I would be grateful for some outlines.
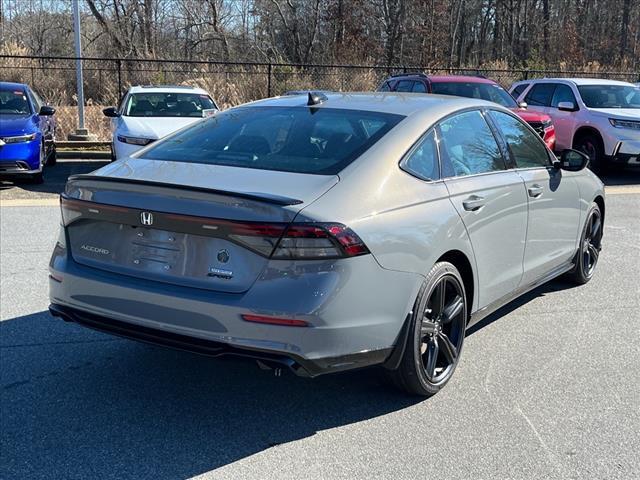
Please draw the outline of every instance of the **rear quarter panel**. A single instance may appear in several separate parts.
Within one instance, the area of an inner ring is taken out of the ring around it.
[[[362,238],[381,267],[385,269],[411,273],[416,275],[416,293],[424,277],[443,254],[451,250],[458,250],[466,255],[475,273],[475,262],[469,238],[462,222],[449,198],[449,193],[443,181],[427,182],[414,177],[400,169],[398,164],[401,158],[431,125],[433,115],[419,115],[393,131],[340,174],[341,181],[323,196],[301,211],[296,221],[336,221],[348,225]],[[473,310],[477,304],[474,298]]]

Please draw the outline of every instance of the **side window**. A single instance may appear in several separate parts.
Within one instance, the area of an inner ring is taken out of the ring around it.
[[[399,81],[396,87],[396,91],[399,92],[411,92],[413,88],[413,86],[415,82],[410,80],[403,80]]]
[[[527,103],[532,106],[550,106],[552,97],[556,86],[556,84],[546,83],[540,83],[534,85],[529,91],[526,96],[524,100]]]
[[[427,92],[426,87],[424,83],[419,81],[416,81],[414,84],[412,91],[412,92],[419,93],[425,93]]]
[[[511,93],[513,97],[517,99],[526,89],[529,85],[528,83],[523,83],[525,84],[520,84],[515,87]]]
[[[34,111],[34,113],[38,113],[42,105],[38,102],[38,98],[36,97],[34,93],[31,89],[28,88],[26,89],[27,95],[33,107]]]
[[[421,140],[410,152],[401,163],[401,168],[411,174],[423,180],[433,180],[439,178],[439,171],[437,147],[434,129],[421,139]]]
[[[571,89],[568,85],[562,84],[558,84],[555,90],[552,101],[551,106],[557,108],[559,102],[570,102],[577,106],[577,103],[574,95]]]
[[[388,82],[384,82],[379,88],[378,91],[385,92],[387,92],[391,90]]]
[[[486,121],[479,111],[470,111],[453,116],[440,123],[440,150],[442,157],[443,176],[462,176],[501,170],[505,170],[506,166],[495,138]]]
[[[490,114],[506,141],[510,152],[516,163],[517,167],[524,168],[545,167],[549,165],[549,158],[547,150],[539,136],[532,132],[519,120],[506,113],[492,110]]]

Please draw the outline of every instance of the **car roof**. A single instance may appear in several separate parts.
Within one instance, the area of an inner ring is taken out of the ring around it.
[[[496,84],[496,82],[490,79],[478,76],[468,75],[432,75],[428,76],[429,80],[433,83],[455,82],[466,83],[475,83],[492,84]]]
[[[549,82],[572,83],[576,85],[618,85],[627,86],[634,85],[628,82],[615,80],[594,78],[559,78],[550,78],[532,79],[527,82],[534,82],[538,83]]]
[[[471,75],[426,75],[422,73],[409,73],[405,74],[394,75],[386,80],[411,80],[426,79],[433,83],[455,82],[466,83],[475,83],[496,84],[496,82],[490,79],[481,76]]]
[[[8,82],[0,82],[0,86],[2,87],[18,89],[23,89],[27,88],[27,85],[22,83]]]
[[[165,85],[138,85],[130,87],[129,92],[132,93],[193,93],[204,94],[209,95],[207,91],[201,88],[197,87],[187,86]]]
[[[427,110],[432,110],[439,115],[445,115],[465,108],[484,107],[500,108],[497,104],[483,100],[442,95],[415,93],[381,92],[335,92],[323,94],[327,99],[313,108],[332,108],[369,111],[396,114],[406,116]],[[307,106],[308,93],[300,95],[290,95],[260,100],[239,106],[269,106],[288,107]]]

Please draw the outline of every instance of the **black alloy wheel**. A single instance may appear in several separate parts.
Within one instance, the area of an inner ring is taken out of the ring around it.
[[[431,396],[438,392],[451,378],[459,361],[462,349],[468,317],[468,307],[464,284],[458,269],[450,262],[437,262],[428,274],[417,298],[411,313],[409,329],[403,354],[398,368],[389,372],[392,381],[400,388],[408,393],[423,396]]]

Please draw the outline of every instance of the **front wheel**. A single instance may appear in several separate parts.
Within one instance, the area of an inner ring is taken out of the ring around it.
[[[575,141],[574,148],[586,154],[590,158],[589,167],[594,173],[606,173],[606,166],[605,161],[604,146],[601,139],[597,135],[587,134],[580,137]]]
[[[468,309],[464,285],[459,272],[453,264],[446,262],[438,262],[429,273],[416,300],[410,321],[410,328],[403,356],[397,369],[390,372],[391,379],[399,387],[408,393],[427,397],[435,394],[450,380],[458,363],[463,345],[467,321]]]

